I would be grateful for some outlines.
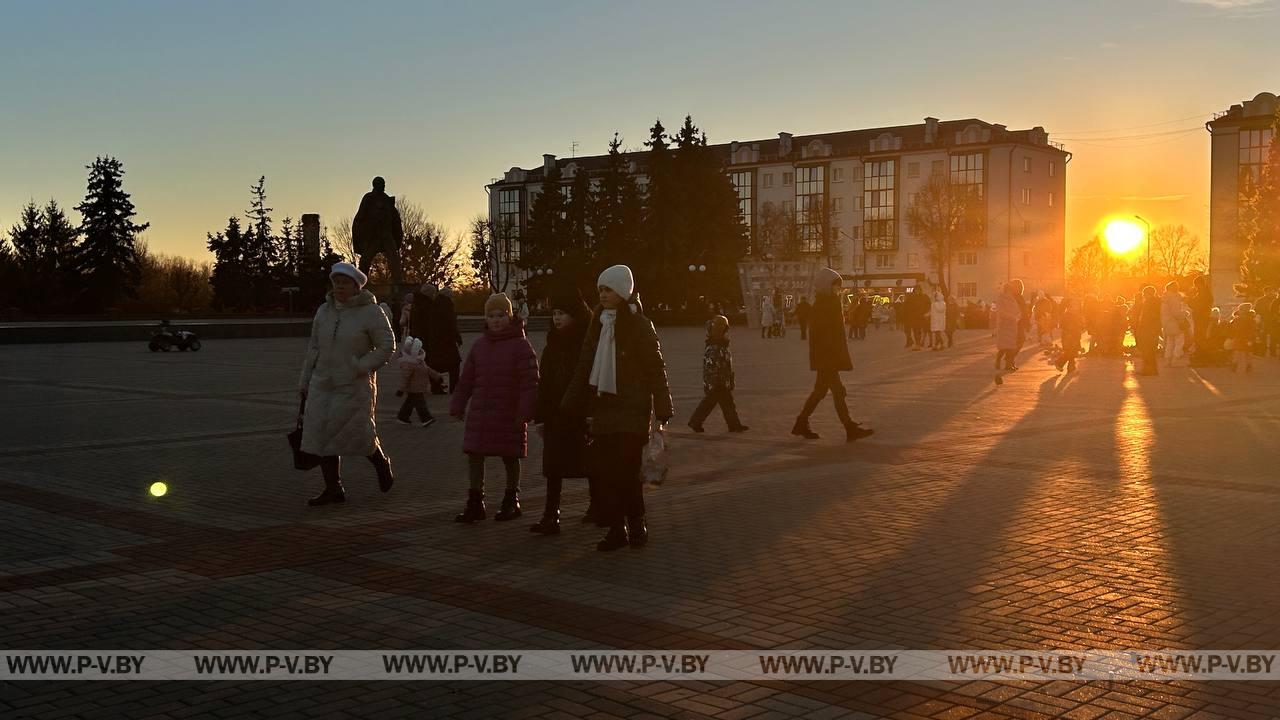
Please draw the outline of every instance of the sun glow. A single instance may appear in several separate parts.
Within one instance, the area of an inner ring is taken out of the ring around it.
[[[1127,254],[1137,248],[1144,238],[1144,228],[1134,222],[1123,219],[1112,219],[1106,224],[1103,234],[1107,248],[1112,254],[1119,255]]]

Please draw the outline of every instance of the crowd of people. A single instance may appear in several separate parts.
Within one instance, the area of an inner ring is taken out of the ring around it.
[[[1002,375],[1017,369],[1013,359],[1031,337],[1044,348],[1052,344],[1055,330],[1060,331],[1061,343],[1055,363],[1060,370],[1075,371],[1078,356],[1131,357],[1140,375],[1158,375],[1160,366],[1229,366],[1233,372],[1252,372],[1254,356],[1280,356],[1280,298],[1275,287],[1265,287],[1258,298],[1237,304],[1226,318],[1215,304],[1207,276],[1199,275],[1188,283],[1171,279],[1161,290],[1146,284],[1132,299],[1120,295],[1109,301],[1094,293],[1082,298],[1066,297],[1058,301],[1040,292],[1028,299],[1021,280],[1008,281],[991,307],[997,347],[995,383],[1002,384]],[[1089,348],[1083,348],[1083,338],[1089,336]]]
[[[501,292],[487,298],[484,331],[461,360],[462,342],[449,292],[427,283],[405,298],[402,310],[394,312],[366,289],[367,275],[345,261],[332,266],[332,291],[316,313],[299,382],[301,451],[318,457],[325,488],[308,503],[317,506],[345,502],[340,456],[364,454],[375,467],[383,493],[396,482],[390,460],[383,451],[376,429],[377,371],[391,362],[401,375],[396,395],[404,398],[396,419],[408,425],[415,411],[423,427],[435,423],[426,401],[427,393],[444,394],[448,377],[449,415],[465,425],[462,450],[467,455],[469,487],[465,507],[454,520],[470,524],[487,519],[485,461],[497,457],[504,467],[505,488],[495,521],[510,521],[520,516],[521,463],[528,455],[530,423],[543,442],[542,469],[548,487],[542,517],[528,529],[550,536],[560,533],[560,501],[564,479],[586,478],[590,503],[582,520],[608,529],[596,547],[603,552],[648,543],[641,457],[654,432],[665,426],[675,414],[659,338],[652,322],[645,315],[631,270],[622,264],[604,270],[597,280],[598,304],[591,310],[574,287],[565,287],[551,298],[552,326],[540,358],[529,341],[520,305]],[[792,434],[817,440],[808,419],[829,393],[849,443],[874,433],[850,418],[840,373],[851,369],[839,293],[842,278],[834,270],[819,271],[814,303],[801,302],[804,333],[816,382],[795,421]],[[737,411],[733,395],[736,383],[727,316],[716,313],[707,324],[702,369],[703,397],[687,424],[699,434],[711,412],[719,406],[730,433],[748,432]]]

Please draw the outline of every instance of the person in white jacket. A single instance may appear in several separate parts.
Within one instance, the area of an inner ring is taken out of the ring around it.
[[[330,276],[333,288],[315,314],[299,383],[299,391],[304,404],[301,450],[319,456],[325,487],[323,492],[309,501],[312,506],[344,502],[345,494],[340,477],[340,456],[345,455],[365,455],[375,467],[381,491],[388,492],[394,482],[391,464],[380,446],[375,420],[377,394],[376,371],[387,363],[395,349],[395,338],[389,319],[371,292],[363,289],[368,277],[351,263],[334,264]]]
[[[932,344],[934,351],[941,351],[945,345],[943,335],[946,329],[946,311],[947,307],[944,295],[941,291],[935,289],[930,308],[930,328],[933,337]]]

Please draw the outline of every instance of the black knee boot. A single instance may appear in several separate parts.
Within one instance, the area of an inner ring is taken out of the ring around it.
[[[557,477],[548,477],[547,482],[547,487],[544,512],[541,520],[529,528],[531,532],[542,534],[558,534],[560,530],[560,498],[562,487],[562,479]]]
[[[379,449],[373,454],[366,457],[374,466],[376,470],[380,490],[385,493],[391,489],[395,480],[389,458]]]
[[[485,519],[487,515],[484,500],[485,495],[483,491],[473,489],[469,491],[467,504],[463,512],[455,516],[455,522],[466,523],[473,523]]]
[[[320,465],[325,485],[323,492],[307,501],[309,506],[319,506],[334,503],[341,503],[345,501],[345,492],[340,479],[340,456],[326,456],[321,458]]]

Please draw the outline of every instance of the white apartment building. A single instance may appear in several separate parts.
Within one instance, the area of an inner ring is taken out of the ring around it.
[[[1049,140],[1043,127],[1015,131],[975,119],[944,121],[929,117],[919,124],[798,136],[782,131],[776,138],[714,145],[738,193],[742,220],[752,228],[755,252],[765,256],[771,250],[756,243],[760,218],[770,203],[800,216],[819,199],[831,212],[831,228],[824,233],[801,228],[801,245],[806,259],[838,269],[849,288],[900,289],[938,280],[934,264],[908,224],[906,209],[931,176],[946,173],[954,183],[976,184],[986,201],[985,246],[956,255],[949,271],[953,294],[962,300],[990,300],[1009,277],[1022,278],[1029,289],[1061,295],[1064,285],[1066,167],[1071,155]],[[488,187],[491,221],[510,224],[517,231],[526,222],[532,198],[540,191],[545,170],[558,165],[566,185],[577,172],[592,172],[604,166],[608,156],[561,159],[545,154],[543,167],[525,170],[515,166]],[[642,184],[645,152],[627,156]]]
[[[1239,206],[1243,179],[1248,176],[1256,180],[1266,159],[1268,148],[1273,140],[1271,125],[1278,106],[1277,95],[1263,92],[1218,114],[1206,126],[1211,135],[1211,164],[1209,268],[1214,301],[1224,307],[1235,304],[1233,285],[1240,281],[1240,267],[1245,247],[1239,237]]]

